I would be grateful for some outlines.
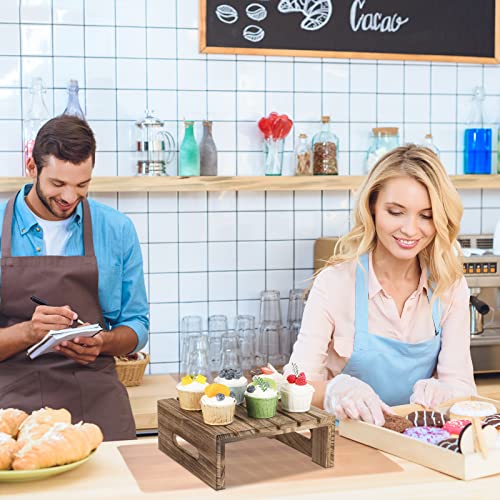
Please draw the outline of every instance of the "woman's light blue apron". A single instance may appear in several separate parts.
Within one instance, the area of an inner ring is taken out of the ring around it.
[[[418,380],[431,378],[435,370],[441,345],[440,307],[439,300],[434,300],[432,314],[435,330],[435,335],[432,339],[415,344],[407,343],[373,334],[368,332],[368,274],[369,262],[368,255],[364,254],[359,258],[366,274],[358,263],[356,271],[355,330],[353,351],[352,355],[342,372],[357,378],[370,385],[382,400],[390,406],[407,404],[413,391],[413,386]],[[432,298],[432,291],[428,290],[428,300]]]

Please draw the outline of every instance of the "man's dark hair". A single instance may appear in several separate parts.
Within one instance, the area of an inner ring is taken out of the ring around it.
[[[38,173],[46,164],[48,157],[52,155],[61,160],[75,164],[79,164],[85,161],[91,156],[93,166],[95,163],[96,144],[93,132],[87,122],[75,116],[61,115],[50,120],[44,124],[37,134],[32,154]]]

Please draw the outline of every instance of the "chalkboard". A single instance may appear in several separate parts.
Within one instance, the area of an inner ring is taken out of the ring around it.
[[[200,51],[205,53],[250,54],[285,56],[396,59],[446,61],[480,63],[499,63],[499,0],[247,0],[200,0]]]

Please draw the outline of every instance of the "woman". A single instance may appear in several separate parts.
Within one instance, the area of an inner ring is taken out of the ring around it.
[[[392,413],[391,406],[413,402],[432,408],[449,399],[476,393],[470,350],[469,323],[469,292],[463,273],[457,237],[463,209],[459,196],[437,156],[430,149],[408,144],[390,151],[375,165],[360,188],[354,212],[354,227],[336,243],[333,255],[315,279],[305,309],[301,329],[290,360],[306,373],[315,389],[313,403],[336,415],[338,419],[351,418],[384,425],[384,413]]]

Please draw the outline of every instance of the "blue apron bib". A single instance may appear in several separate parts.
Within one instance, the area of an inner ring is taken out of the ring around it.
[[[364,254],[360,258],[361,264],[366,271],[358,264],[356,271],[355,326],[354,346],[352,355],[342,372],[357,378],[370,385],[380,398],[390,406],[407,404],[413,391],[413,386],[418,380],[430,378],[434,372],[441,346],[440,307],[439,300],[434,301],[432,314],[435,330],[435,334],[432,339],[415,344],[407,343],[373,334],[368,331],[368,274],[369,262],[368,255]],[[432,291],[428,290],[428,300],[432,298]]]

